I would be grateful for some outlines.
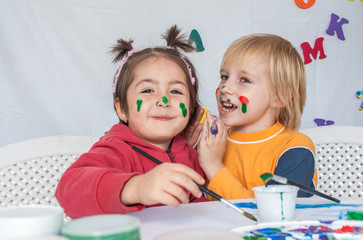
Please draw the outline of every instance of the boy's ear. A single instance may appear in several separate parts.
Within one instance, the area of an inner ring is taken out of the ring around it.
[[[124,111],[121,109],[120,102],[119,98],[116,98],[114,101],[114,106],[116,110],[117,116],[118,114],[119,119],[127,123],[128,121],[127,117]]]
[[[290,103],[291,100],[292,102],[292,94],[289,94],[291,95],[287,98],[289,99],[282,99],[274,98],[273,101],[272,106],[275,108],[282,108],[286,106]]]
[[[272,107],[277,108],[282,108],[287,105],[282,102],[282,101],[275,99],[273,102]]]

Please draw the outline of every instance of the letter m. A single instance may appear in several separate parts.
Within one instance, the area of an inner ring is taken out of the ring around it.
[[[304,64],[308,64],[312,62],[312,59],[310,58],[310,54],[316,61],[317,57],[319,51],[320,53],[319,59],[323,59],[327,57],[326,56],[324,52],[323,43],[324,38],[322,36],[321,38],[317,38],[315,42],[314,48],[311,48],[310,44],[307,42],[302,43],[301,46],[303,50],[304,60]]]

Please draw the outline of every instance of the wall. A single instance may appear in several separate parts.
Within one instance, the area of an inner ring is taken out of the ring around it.
[[[232,41],[243,35],[258,32],[266,32],[280,35],[292,42],[303,57],[304,50],[313,54],[307,54],[306,61],[310,58],[311,62],[306,64],[308,98],[302,121],[302,129],[326,124],[363,126],[363,111],[359,111],[363,99],[356,96],[357,91],[363,90],[363,45],[363,0],[321,0],[317,1],[307,0],[231,0],[227,1],[211,0],[137,0],[133,1],[117,0],[100,1],[94,0],[0,0],[0,146],[14,142],[42,136],[63,134],[100,136],[118,121],[113,109],[111,88],[113,77],[118,66],[111,63],[110,48],[119,37],[135,39],[135,48],[142,48],[152,45],[165,45],[159,35],[173,24],[178,24],[193,40],[199,33],[204,50],[187,54],[197,66],[200,82],[201,103],[215,114],[218,114],[214,94],[219,81],[219,66],[223,53]],[[301,9],[298,4],[307,7]]]

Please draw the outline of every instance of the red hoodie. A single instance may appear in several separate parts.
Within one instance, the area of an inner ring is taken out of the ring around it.
[[[165,151],[141,140],[126,126],[121,124],[117,124],[112,127],[88,152],[81,155],[78,160],[67,169],[61,178],[57,187],[55,195],[59,203],[64,209],[66,214],[72,218],[77,218],[90,215],[114,213],[125,213],[135,211],[139,211],[148,206],[139,204],[130,206],[123,205],[120,201],[120,193],[124,185],[130,177],[147,172],[157,166],[154,162],[133,150],[130,146],[135,146],[153,156],[163,162],[171,162],[180,163],[188,166],[196,171],[202,176],[204,175],[198,161],[197,152],[191,147],[186,144],[186,140],[182,136],[178,135],[173,139],[170,150]],[[199,199],[190,194],[190,202],[195,201],[204,201],[208,199],[203,197]]]

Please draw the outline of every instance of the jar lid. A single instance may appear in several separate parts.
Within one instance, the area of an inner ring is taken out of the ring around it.
[[[242,239],[239,234],[236,233],[226,229],[222,229],[206,227],[205,228],[201,228],[181,229],[172,231],[161,234],[155,237],[153,240],[171,240],[169,239],[178,240],[199,240],[203,239],[214,240],[240,240]]]
[[[106,215],[98,215],[85,217],[73,220],[64,225],[61,230],[61,234],[67,237],[72,240],[75,239],[79,240],[88,239],[98,239],[102,240],[113,239],[130,240],[139,239],[139,229],[140,223],[139,219],[133,216],[117,214],[110,214]]]

